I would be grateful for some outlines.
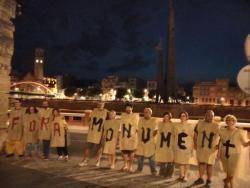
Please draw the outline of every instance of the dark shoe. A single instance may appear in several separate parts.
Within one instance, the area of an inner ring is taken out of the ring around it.
[[[200,185],[205,183],[203,179],[202,178],[198,178],[193,184],[194,185]]]
[[[136,169],[138,170],[134,171],[134,173],[141,173],[143,171],[141,170]]]
[[[157,171],[153,171],[152,173],[151,171],[152,176],[157,176]]]
[[[7,153],[6,158],[13,157],[15,155],[13,154],[8,154]]]
[[[207,188],[210,188],[212,183],[211,180],[207,180],[205,186],[203,187]]]

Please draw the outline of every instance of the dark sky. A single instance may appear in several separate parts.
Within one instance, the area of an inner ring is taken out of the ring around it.
[[[27,0],[24,7],[22,19],[17,26],[16,30],[15,53],[13,60],[13,68],[23,72],[31,71],[33,48],[40,46],[46,50],[45,73],[50,74],[63,74],[68,73],[84,79],[100,79],[106,75],[115,74],[122,76],[137,76],[147,79],[154,79],[156,70],[156,55],[154,47],[161,37],[166,44],[167,26],[167,0]],[[176,50],[177,78],[179,82],[188,82],[198,80],[212,80],[216,78],[229,78],[234,81],[239,69],[247,63],[245,58],[243,46],[246,35],[250,32],[250,1],[246,0],[174,0],[176,29]]]

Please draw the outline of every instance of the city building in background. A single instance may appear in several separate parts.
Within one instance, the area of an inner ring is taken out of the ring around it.
[[[59,95],[62,91],[63,81],[63,76],[48,76],[44,74],[45,58],[45,56],[44,49],[40,48],[36,48],[34,52],[34,67],[33,72],[29,72],[25,75],[23,76],[17,75],[19,74],[12,73],[11,78],[11,93],[14,93],[16,97],[21,96],[19,97],[23,97],[26,95],[31,95],[33,99],[34,97],[53,96]]]
[[[194,103],[202,105],[204,104],[215,105],[221,105],[242,106],[250,106],[250,95],[248,95],[242,91],[239,87],[236,87],[230,86],[229,81],[228,79],[216,79],[215,81],[211,81],[199,82],[195,83],[195,84],[193,88],[193,95]]]

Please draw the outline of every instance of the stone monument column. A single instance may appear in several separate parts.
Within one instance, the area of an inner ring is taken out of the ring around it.
[[[10,78],[9,76],[11,68],[11,60],[14,48],[13,39],[14,26],[11,20],[15,17],[16,1],[14,0],[0,0],[0,127],[4,125],[6,121],[6,113],[9,107],[9,95],[8,95],[10,87]]]

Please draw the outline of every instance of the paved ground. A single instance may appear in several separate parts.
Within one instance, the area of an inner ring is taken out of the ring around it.
[[[4,156],[0,156],[0,178],[1,188],[19,188],[26,187],[35,188],[66,187],[64,188],[81,187],[129,187],[133,188],[156,187],[168,187],[175,188],[188,187],[197,177],[197,171],[196,167],[191,167],[189,174],[189,182],[185,183],[180,183],[175,181],[179,173],[178,169],[176,169],[174,177],[170,179],[159,177],[154,177],[150,175],[150,171],[148,165],[146,164],[142,174],[131,174],[119,171],[123,164],[121,157],[118,152],[117,162],[115,170],[110,170],[106,168],[107,164],[106,158],[103,157],[100,169],[94,166],[94,161],[90,161],[90,166],[86,167],[78,167],[77,165],[81,159],[82,149],[84,144],[85,134],[75,132],[71,134],[70,159],[68,162],[56,160],[56,155],[52,153],[50,161],[44,161],[39,158],[28,159],[6,158]],[[226,175],[217,168],[214,173],[213,182],[213,188],[219,188],[223,187],[222,180]],[[244,177],[236,187],[237,188],[250,188],[250,177]],[[134,166],[136,169],[136,162]]]
[[[3,157],[0,158],[0,182],[3,187],[68,187],[139,187],[174,187],[172,188],[187,187],[193,181],[196,176],[196,171],[193,169],[190,170],[190,181],[184,184],[174,181],[178,176],[178,169],[175,173],[175,177],[168,179],[151,176],[147,165],[146,165],[142,174],[130,174],[119,171],[122,165],[122,160],[118,157],[116,168],[115,170],[110,170],[104,167],[107,165],[105,158],[102,160],[102,164],[100,168],[94,166],[92,160],[89,167],[78,167],[77,164],[81,159],[78,157],[72,157],[68,162],[56,160],[56,155],[52,155],[52,159],[48,161],[44,161],[38,158],[28,159],[16,159],[15,157],[7,159]],[[213,187],[223,187],[218,177],[214,177],[215,183]]]

